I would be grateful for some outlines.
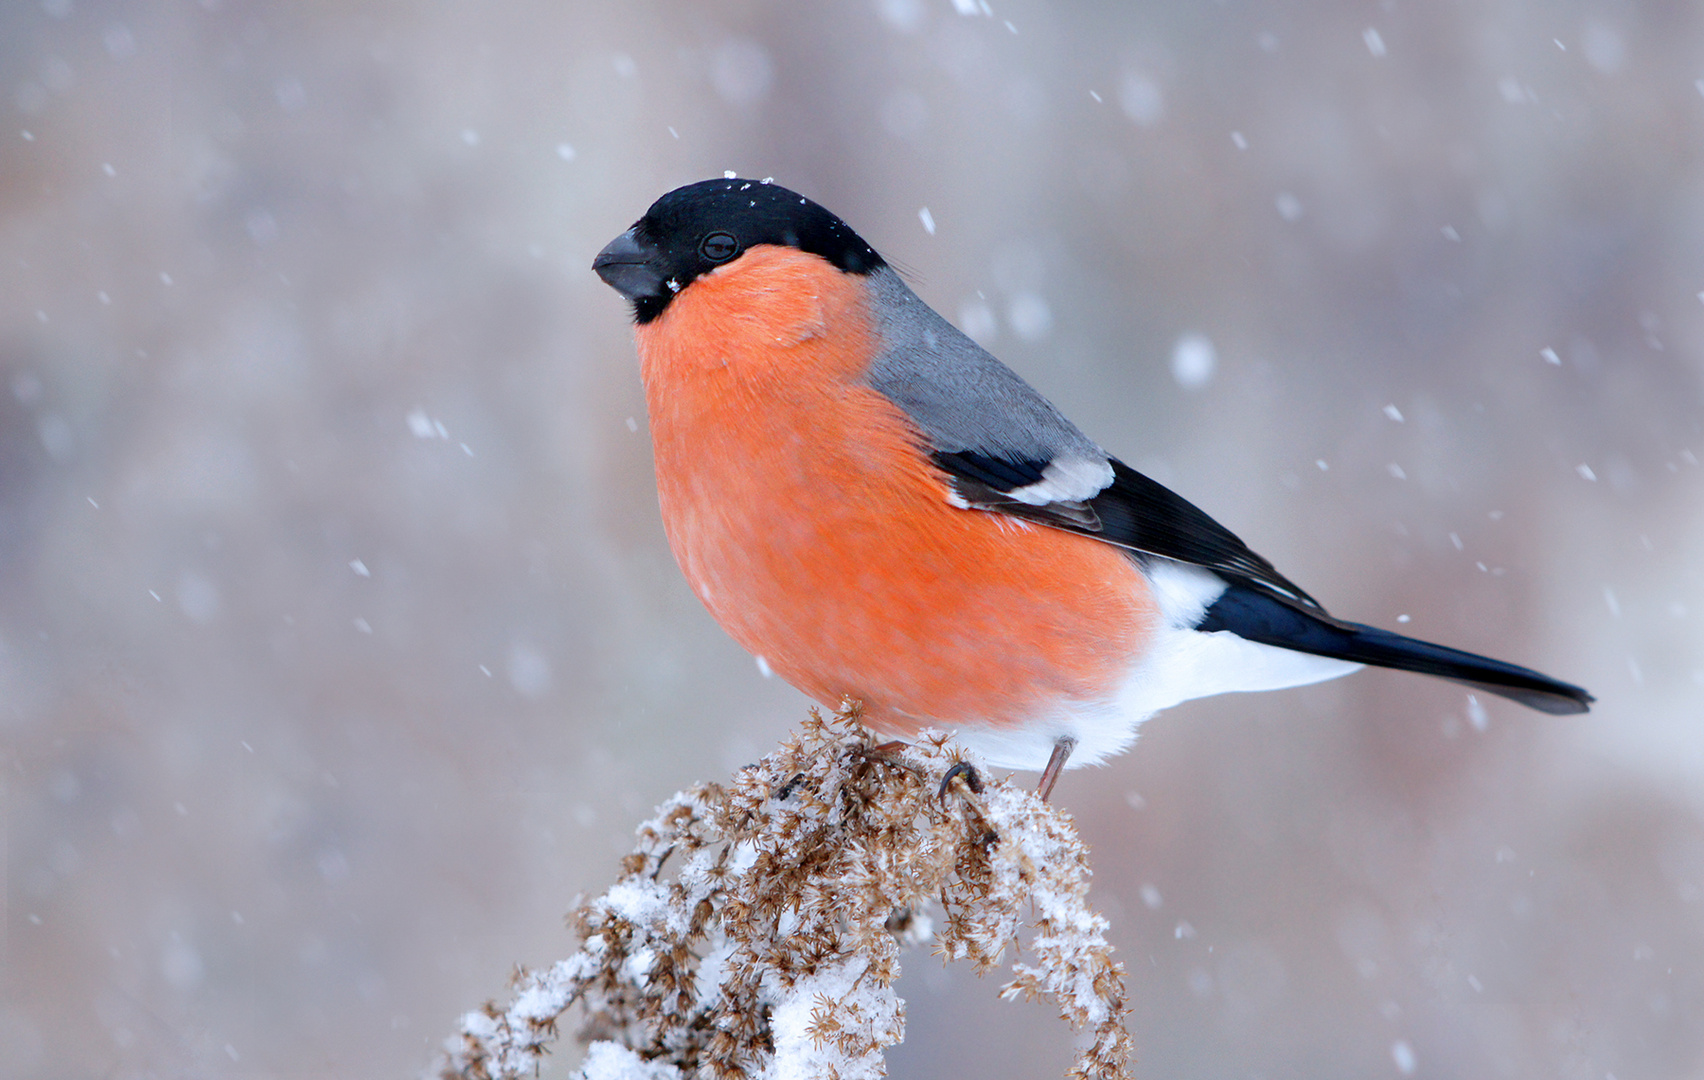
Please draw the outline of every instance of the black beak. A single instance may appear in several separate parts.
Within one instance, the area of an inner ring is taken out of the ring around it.
[[[657,264],[660,252],[637,239],[635,226],[611,241],[594,259],[592,267],[602,280],[628,300],[637,303],[642,300],[662,297],[666,291],[662,272]]]

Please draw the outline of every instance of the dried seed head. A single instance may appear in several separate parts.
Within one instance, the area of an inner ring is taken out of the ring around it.
[[[556,1034],[556,1019],[577,1001],[584,1007],[580,1037],[591,1044],[579,1076],[663,1080],[695,1075],[728,1078],[818,1077],[855,1080],[885,1076],[882,1051],[903,1037],[903,1003],[894,991],[900,949],[931,933],[930,906],[942,908],[935,952],[989,972],[1033,912],[1031,963],[1016,963],[1002,998],[1050,996],[1073,1027],[1093,1031],[1069,1076],[1123,1079],[1130,1054],[1122,966],[1112,961],[1104,919],[1087,907],[1088,857],[1068,816],[1004,781],[942,783],[968,756],[944,735],[929,733],[912,745],[875,742],[850,705],[828,721],[816,715],[765,760],[738,773],[728,787],[705,783],[667,801],[637,831],[638,843],[608,892],[579,906],[569,919],[583,941],[578,952],[545,971],[522,974],[506,1009],[490,1004],[465,1016],[440,1072],[444,1080],[487,1080],[532,1076]]]

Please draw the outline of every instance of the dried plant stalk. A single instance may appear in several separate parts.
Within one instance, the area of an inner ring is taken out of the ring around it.
[[[1009,784],[958,767],[966,755],[944,736],[927,736],[914,745],[878,744],[849,707],[826,722],[815,712],[799,733],[725,787],[705,783],[667,801],[638,830],[638,843],[614,886],[572,913],[582,947],[546,971],[518,973],[513,1001],[467,1014],[440,1073],[443,1080],[493,1080],[534,1075],[565,1011],[578,1001],[586,1017],[580,1036],[591,1044],[578,1074],[584,1080],[675,1080],[682,1077],[853,1080],[885,1076],[882,1052],[903,1037],[904,1004],[895,991],[900,947],[934,937],[941,956],[971,961],[980,975],[995,968],[1032,911],[1031,963],[1016,963],[1002,998],[1050,996],[1073,1027],[1093,1032],[1069,1076],[1123,1079],[1130,1052],[1122,971],[1104,937],[1107,921],[1087,906],[1088,857],[1068,816]],[[942,926],[934,932],[928,911],[939,905]]]

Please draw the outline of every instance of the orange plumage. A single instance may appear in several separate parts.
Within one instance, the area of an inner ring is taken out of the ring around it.
[[[697,280],[636,333],[655,451],[661,508],[670,543],[690,584],[729,634],[795,686],[831,707],[847,695],[861,701],[873,726],[902,735],[928,725],[1014,727],[1071,704],[1104,703],[1126,677],[1159,615],[1141,572],[1123,551],[1090,538],[952,505],[948,479],[929,462],[915,424],[888,399],[861,381],[879,346],[862,280],[796,249],[764,244]]]

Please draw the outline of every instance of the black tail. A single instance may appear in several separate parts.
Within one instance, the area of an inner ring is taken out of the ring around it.
[[[1233,584],[1206,611],[1197,631],[1229,631],[1248,640],[1312,654],[1444,678],[1513,700],[1549,714],[1585,713],[1595,698],[1585,690],[1519,666],[1359,624],[1341,622],[1308,613],[1244,586]]]

